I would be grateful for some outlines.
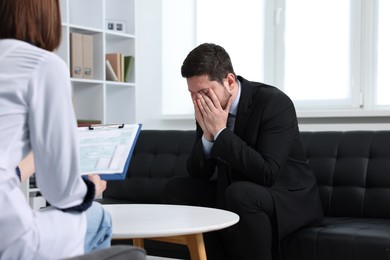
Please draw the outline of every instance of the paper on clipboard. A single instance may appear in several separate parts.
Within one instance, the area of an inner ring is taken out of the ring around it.
[[[80,151],[80,163],[82,175],[93,174],[99,174],[103,180],[123,180],[126,176],[128,167],[136,141],[138,137],[141,128],[141,124],[125,124],[121,125],[101,125],[90,127],[79,127],[78,131]]]

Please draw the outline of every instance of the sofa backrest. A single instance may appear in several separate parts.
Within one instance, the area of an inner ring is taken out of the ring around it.
[[[140,134],[133,152],[126,178],[124,181],[109,181],[106,190],[103,195],[105,203],[115,202],[132,203],[162,203],[160,195],[163,188],[168,178],[179,175],[188,175],[186,167],[186,161],[195,142],[195,131],[165,130],[141,130]]]
[[[313,170],[318,182],[323,207],[325,215],[339,217],[375,217],[390,218],[390,131],[365,131],[329,132],[301,132],[302,141],[306,151],[308,160]],[[126,179],[122,181],[110,181],[103,196],[105,200],[112,199],[117,203],[121,201],[125,203],[161,203],[160,193],[169,177],[187,174],[186,160],[195,141],[195,131],[165,130],[142,130],[135,148]]]
[[[345,132],[302,132],[302,140],[306,150],[307,157],[319,184],[320,194],[325,215],[337,217],[349,217],[390,218],[390,131],[349,131]]]

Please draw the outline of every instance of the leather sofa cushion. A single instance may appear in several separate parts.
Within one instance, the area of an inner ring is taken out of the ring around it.
[[[356,260],[379,259],[390,259],[390,219],[352,218],[335,218],[327,217],[324,221],[323,227],[308,228],[299,230],[283,240],[282,249],[282,260],[319,260],[324,259],[341,260],[352,259]]]

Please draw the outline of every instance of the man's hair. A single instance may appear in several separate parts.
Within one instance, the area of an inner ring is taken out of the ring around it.
[[[58,0],[0,0],[0,39],[16,39],[30,43],[48,51],[52,51],[58,48],[61,42],[61,17],[59,4]]]
[[[193,76],[197,76],[208,75],[210,81],[217,81],[223,84],[223,80],[227,75],[229,73],[233,73],[235,75],[229,54],[226,52],[224,48],[218,45],[210,43],[203,43],[191,51],[187,56],[183,63],[181,70],[182,77],[189,78]]]

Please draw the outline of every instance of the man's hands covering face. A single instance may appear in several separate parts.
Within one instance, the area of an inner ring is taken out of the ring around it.
[[[210,141],[213,141],[214,137],[222,128],[226,127],[226,124],[230,107],[232,103],[232,97],[230,97],[228,101],[225,109],[222,108],[221,104],[214,91],[210,88],[206,93],[202,92],[194,93],[192,98],[193,100],[195,111],[195,117],[197,121],[201,127],[204,133],[205,138]]]

